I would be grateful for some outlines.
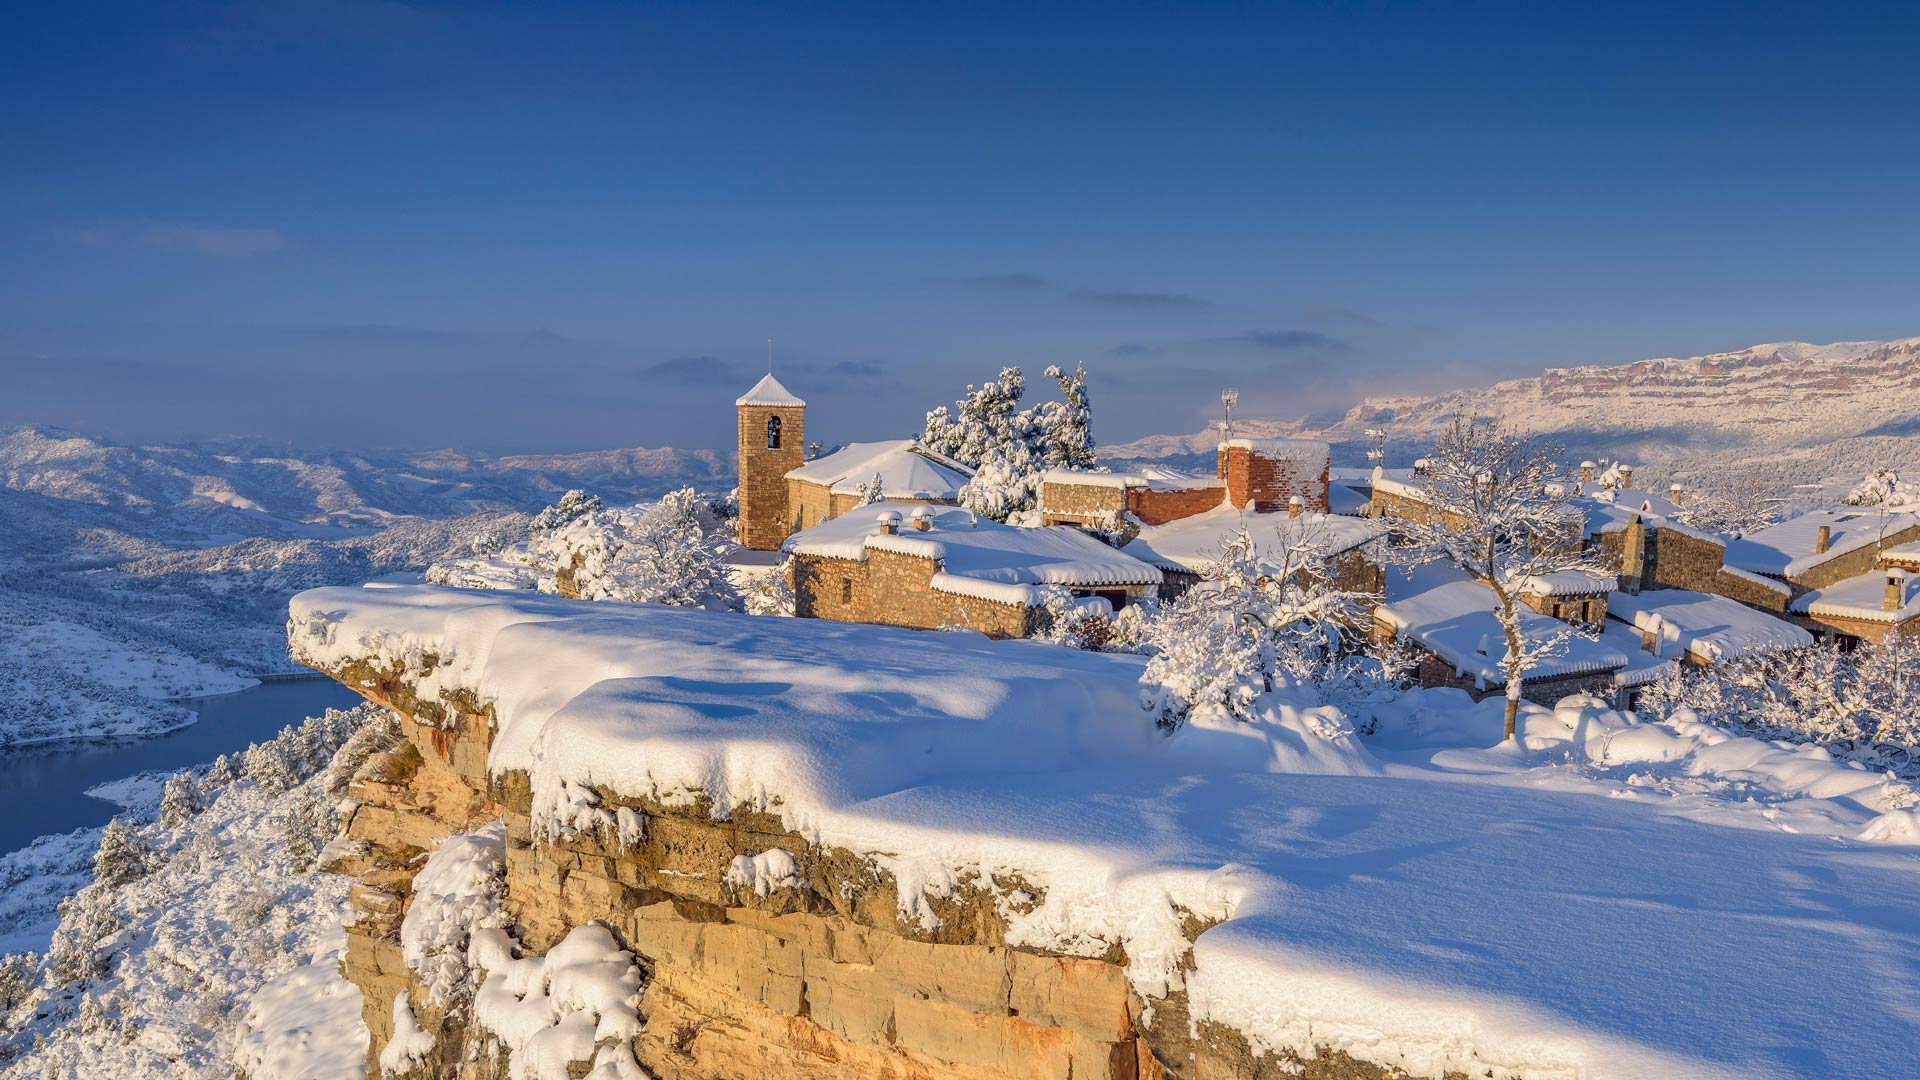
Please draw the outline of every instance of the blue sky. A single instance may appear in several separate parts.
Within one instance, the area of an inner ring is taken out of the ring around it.
[[[813,403],[809,430],[829,442],[912,433],[922,412],[1005,365],[1087,364],[1103,439],[1199,428],[1226,382],[1241,386],[1248,415],[1340,411],[1362,395],[1436,389],[1563,364],[1698,353],[1766,341],[1864,339],[1920,334],[1920,82],[1912,75],[1920,18],[1912,8],[1304,5],[417,5],[356,3],[14,4],[0,22],[0,424],[48,423],[133,441],[252,434],[318,446],[548,450],[729,443],[732,397],[752,382],[773,336],[783,379]]]

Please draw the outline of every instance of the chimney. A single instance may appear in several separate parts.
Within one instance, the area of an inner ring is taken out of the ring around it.
[[[1908,576],[1906,571],[1896,568],[1888,569],[1883,600],[1883,610],[1891,612],[1900,610],[1904,606],[1905,596],[1905,583]]]
[[[1829,550],[1831,542],[1831,525],[1823,524],[1818,527],[1816,542],[1816,553],[1824,554]]]
[[[1683,504],[1683,496],[1684,490],[1681,484],[1675,483],[1670,486],[1669,493],[1670,501],[1677,506]]]
[[[887,510],[877,515],[878,530],[880,534],[893,535],[898,533],[901,520],[901,516],[897,511]]]
[[[932,514],[925,506],[914,509],[910,515],[913,526],[916,531],[929,531],[932,523]]]
[[[1301,496],[1296,495],[1290,497],[1288,503],[1288,515],[1290,519],[1298,518],[1300,515],[1304,506],[1304,501]]]
[[[1592,482],[1595,477],[1595,472],[1596,464],[1591,460],[1585,460],[1580,463],[1580,479],[1584,482]]]
[[[1632,488],[1633,466],[1621,464],[1617,466],[1622,488]]]

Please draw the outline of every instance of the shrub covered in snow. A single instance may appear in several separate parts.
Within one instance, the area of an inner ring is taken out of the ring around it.
[[[1224,539],[1220,554],[1204,568],[1201,582],[1170,604],[1144,626],[1144,638],[1153,655],[1141,677],[1144,703],[1165,727],[1178,727],[1195,708],[1221,709],[1240,719],[1250,719],[1257,698],[1284,685],[1315,684],[1336,672],[1341,655],[1358,640],[1359,614],[1369,595],[1338,586],[1325,539],[1311,529],[1284,536],[1277,555],[1264,554],[1244,526]]]
[[[734,543],[722,509],[690,488],[681,488],[652,504],[624,509],[608,509],[595,497],[573,490],[534,518],[527,542],[500,551],[434,565],[427,573],[429,582],[476,588],[531,589],[577,595],[583,599],[657,603],[722,610],[741,610],[741,598],[727,577],[725,560]]]
[[[1743,657],[1705,668],[1675,667],[1644,690],[1640,710],[1654,717],[1671,717],[1685,710],[1700,720],[1770,739],[1785,739],[1816,744],[1878,768],[1892,768],[1908,776],[1920,776],[1920,638],[1894,634],[1881,644],[1868,643],[1848,654],[1829,644]]]

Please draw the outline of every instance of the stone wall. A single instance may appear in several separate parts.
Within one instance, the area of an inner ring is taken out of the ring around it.
[[[757,550],[776,550],[789,533],[792,518],[787,504],[788,486],[785,475],[805,461],[804,408],[793,406],[749,406],[737,406],[739,510],[738,541],[745,546]],[[767,447],[768,419],[777,417],[781,425],[780,447]]]
[[[1115,484],[1070,484],[1049,480],[1042,483],[1040,502],[1044,522],[1049,525],[1064,524],[1074,525],[1096,523],[1110,516],[1116,518],[1127,510],[1126,489]]]
[[[962,625],[997,638],[1024,637],[1031,632],[1031,611],[1023,604],[1009,604],[933,590],[930,583],[940,565],[932,558],[870,549],[864,561],[796,554],[790,560],[797,616],[925,629]]]
[[[787,505],[791,518],[792,531],[799,531],[843,515],[861,506],[859,494],[833,493],[828,486],[801,480],[787,480]],[[882,494],[889,501],[903,503],[923,503],[931,505],[952,505],[944,500],[911,498],[888,495]]]
[[[1824,615],[1807,615],[1793,614],[1790,619],[1821,638],[1830,637],[1836,633],[1865,641],[1878,643],[1895,633],[1920,636],[1920,616],[1899,623]]]
[[[326,673],[402,717],[403,745],[369,761],[353,781],[347,835],[326,869],[354,876],[344,974],[360,988],[370,1033],[369,1076],[392,1032],[392,1003],[405,992],[421,1025],[436,1035],[433,1054],[404,1074],[406,1080],[507,1080],[507,1063],[497,1042],[471,1024],[466,1003],[427,1005],[423,985],[402,959],[397,935],[424,855],[449,834],[503,820],[506,834],[505,906],[522,952],[540,956],[576,926],[599,922],[635,955],[644,975],[639,1006],[646,1028],[633,1045],[640,1064],[660,1080],[1369,1080],[1406,1074],[1336,1053],[1256,1052],[1239,1033],[1211,1022],[1190,1023],[1183,992],[1148,1002],[1134,992],[1124,976],[1125,956],[1069,957],[1007,944],[1007,914],[1045,892],[1019,876],[963,877],[947,895],[926,897],[938,920],[930,927],[901,915],[897,882],[874,858],[811,844],[772,815],[740,805],[723,814],[705,800],[671,805],[595,788],[601,810],[626,809],[638,827],[547,836],[535,827],[528,776],[514,771],[491,777],[485,768],[494,728],[491,709],[457,692],[440,701],[419,701],[401,673],[352,664]],[[793,856],[795,879],[758,893],[729,877],[732,861],[778,848]],[[1175,909],[1190,941],[1209,923]]]

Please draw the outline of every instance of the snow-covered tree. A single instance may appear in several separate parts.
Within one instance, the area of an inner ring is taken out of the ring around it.
[[[29,952],[0,955],[0,1035],[6,1031],[8,1015],[33,999],[38,986],[40,974],[40,957]]]
[[[570,489],[557,502],[547,507],[535,516],[530,524],[531,531],[538,533],[553,532],[585,516],[601,512],[604,508],[602,502],[598,497],[579,489]]]
[[[1250,718],[1255,699],[1285,683],[1307,683],[1322,677],[1359,626],[1359,612],[1370,595],[1340,586],[1323,525],[1307,519],[1290,519],[1276,528],[1275,542],[1264,550],[1244,526],[1223,540],[1220,554],[1203,569],[1201,582],[1165,608],[1145,634],[1155,653],[1140,681],[1150,688],[1142,699],[1166,727],[1178,726],[1195,706],[1217,706],[1242,719]]]
[[[158,810],[158,819],[163,826],[173,829],[184,823],[201,809],[203,805],[198,787],[191,771],[181,771],[170,776],[163,786],[162,795]]]
[[[1705,488],[1684,490],[1680,495],[1675,517],[1682,525],[1708,533],[1738,536],[1765,528],[1779,521],[1786,501],[1749,478],[1740,478],[1723,488]]]
[[[299,776],[275,741],[251,744],[241,757],[241,776],[255,783],[270,795],[283,793],[299,783]]]
[[[973,468],[976,474],[962,490],[961,505],[984,516],[1004,521],[1035,506],[1044,470],[1060,466],[1087,468],[1093,464],[1092,416],[1083,367],[1069,374],[1054,366],[1045,371],[1060,384],[1063,400],[1024,410],[1019,407],[1026,385],[1020,367],[1004,367],[997,378],[969,390],[951,411],[943,405],[929,412],[920,443],[928,449]]]
[[[1086,388],[1086,372],[1079,364],[1072,373],[1065,373],[1059,366],[1049,365],[1043,373],[1058,382],[1061,392],[1061,401],[1044,403],[1036,409],[1043,458],[1048,468],[1091,469],[1095,463],[1090,397]]]
[[[1914,498],[1914,492],[1904,485],[1898,473],[1888,468],[1878,468],[1866,475],[1862,482],[1853,489],[1843,501],[1848,505],[1882,508],[1902,505]]]
[[[771,573],[757,574],[749,578],[741,591],[745,609],[749,614],[777,616],[792,616],[795,612],[796,599],[790,578],[784,566]]]
[[[229,755],[223,754],[218,757],[202,776],[198,785],[202,796],[209,799],[237,778],[237,767]]]
[[[283,832],[289,864],[296,873],[303,873],[311,869],[320,851],[337,830],[338,820],[327,802],[310,789],[303,788],[296,796],[287,814],[283,827]]]
[[[884,500],[883,478],[877,470],[870,480],[861,484],[858,490],[859,505],[864,506],[874,504]]]
[[[137,830],[127,825],[122,818],[113,818],[104,829],[92,863],[96,883],[106,890],[114,889],[145,876],[152,867],[153,851]]]
[[[1506,682],[1505,737],[1512,739],[1527,673],[1563,650],[1579,630],[1556,620],[1546,632],[1529,628],[1522,597],[1529,584],[1553,574],[1578,571],[1602,576],[1615,571],[1602,553],[1585,545],[1582,519],[1568,501],[1574,485],[1566,480],[1559,464],[1562,448],[1509,432],[1479,419],[1457,418],[1438,441],[1419,480],[1422,506],[1394,520],[1397,556],[1408,567],[1438,562],[1452,565],[1486,586],[1507,647],[1499,665]]]
[[[1920,634],[1890,633],[1883,641],[1866,645],[1854,653],[1852,659],[1855,673],[1847,692],[1847,705],[1860,719],[1859,726],[1872,732],[1876,742],[1920,751]]]
[[[47,956],[48,966],[55,986],[64,986],[79,979],[88,978],[104,973],[108,958],[102,946],[120,927],[112,907],[110,890],[95,885],[85,887],[58,905],[59,922],[52,936]]]
[[[690,487],[668,493],[652,505],[631,510],[588,509],[538,536],[530,547],[541,570],[540,588],[591,600],[616,600],[702,607],[718,610],[740,610],[740,599],[727,577],[725,559],[734,542],[721,528],[709,504]]]

